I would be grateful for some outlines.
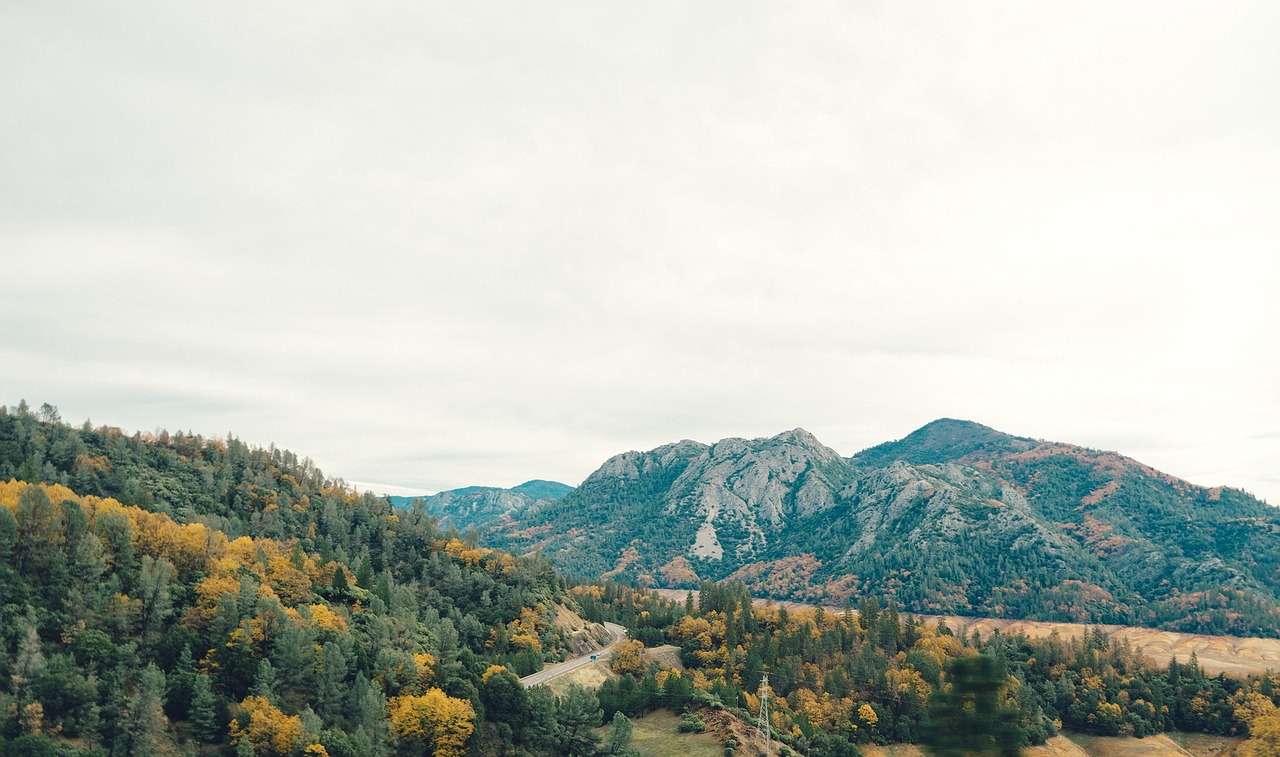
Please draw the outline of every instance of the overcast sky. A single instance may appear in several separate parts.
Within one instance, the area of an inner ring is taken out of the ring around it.
[[[0,403],[54,403],[66,418],[139,430],[180,429],[291,448],[348,481],[396,493],[550,478],[576,485],[610,455],[686,438],[759,437],[802,425],[844,455],[905,434],[939,416],[972,419],[1011,433],[1113,449],[1200,484],[1239,486],[1280,505],[1280,3],[1249,3],[514,3],[58,3],[18,0],[0,4],[0,260],[7,283],[0,298]]]

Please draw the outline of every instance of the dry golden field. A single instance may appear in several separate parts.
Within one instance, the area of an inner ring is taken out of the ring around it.
[[[1002,633],[1022,633],[1035,638],[1047,637],[1055,632],[1064,638],[1078,638],[1090,628],[1100,628],[1111,638],[1126,640],[1162,666],[1175,656],[1181,662],[1186,662],[1194,651],[1201,666],[1211,674],[1224,673],[1238,675],[1280,669],[1280,639],[1271,639],[1180,633],[1148,628],[1106,625],[1087,626],[1082,624],[1023,620],[917,615],[923,621],[933,623],[943,619],[954,631],[970,633],[976,630],[984,636],[997,629]],[[660,594],[677,601],[683,601],[687,592],[683,590],[658,590]],[[791,602],[774,602],[789,608],[805,608],[813,605]],[[829,611],[840,612],[839,608],[827,607]],[[756,600],[756,604],[763,605],[767,600]]]

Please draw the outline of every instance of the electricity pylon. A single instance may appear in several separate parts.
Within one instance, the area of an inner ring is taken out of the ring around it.
[[[771,736],[771,726],[768,711],[769,685],[767,671],[763,676],[759,691],[759,712],[757,722],[757,731],[764,743],[766,756],[772,755]]]

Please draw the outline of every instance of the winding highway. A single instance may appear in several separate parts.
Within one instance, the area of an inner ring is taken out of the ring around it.
[[[577,658],[545,668],[535,673],[520,679],[522,684],[527,688],[543,684],[555,679],[594,661],[607,660],[612,654],[612,646],[626,639],[626,628],[614,623],[604,622],[604,626],[612,635],[611,641],[600,649]]]

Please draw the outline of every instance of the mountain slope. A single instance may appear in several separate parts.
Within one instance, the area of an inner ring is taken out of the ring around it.
[[[393,506],[400,508],[411,506],[419,501],[428,513],[438,518],[442,526],[452,526],[462,531],[493,521],[503,516],[519,512],[542,500],[561,500],[574,488],[558,482],[541,480],[532,480],[511,488],[472,486],[416,497],[395,496],[390,498]]]
[[[829,601],[870,594],[889,595],[913,611],[1072,621],[1160,625],[1176,630],[1280,636],[1280,512],[1238,490],[1197,487],[1115,453],[1007,435],[973,422],[942,418],[905,437],[843,459],[800,428],[765,440],[727,439],[709,446],[690,441],[614,457],[562,501],[530,508],[481,525],[488,541],[517,550],[537,551],[573,573],[627,577],[652,586],[690,587],[705,579],[739,578],[759,593],[782,598]]]

